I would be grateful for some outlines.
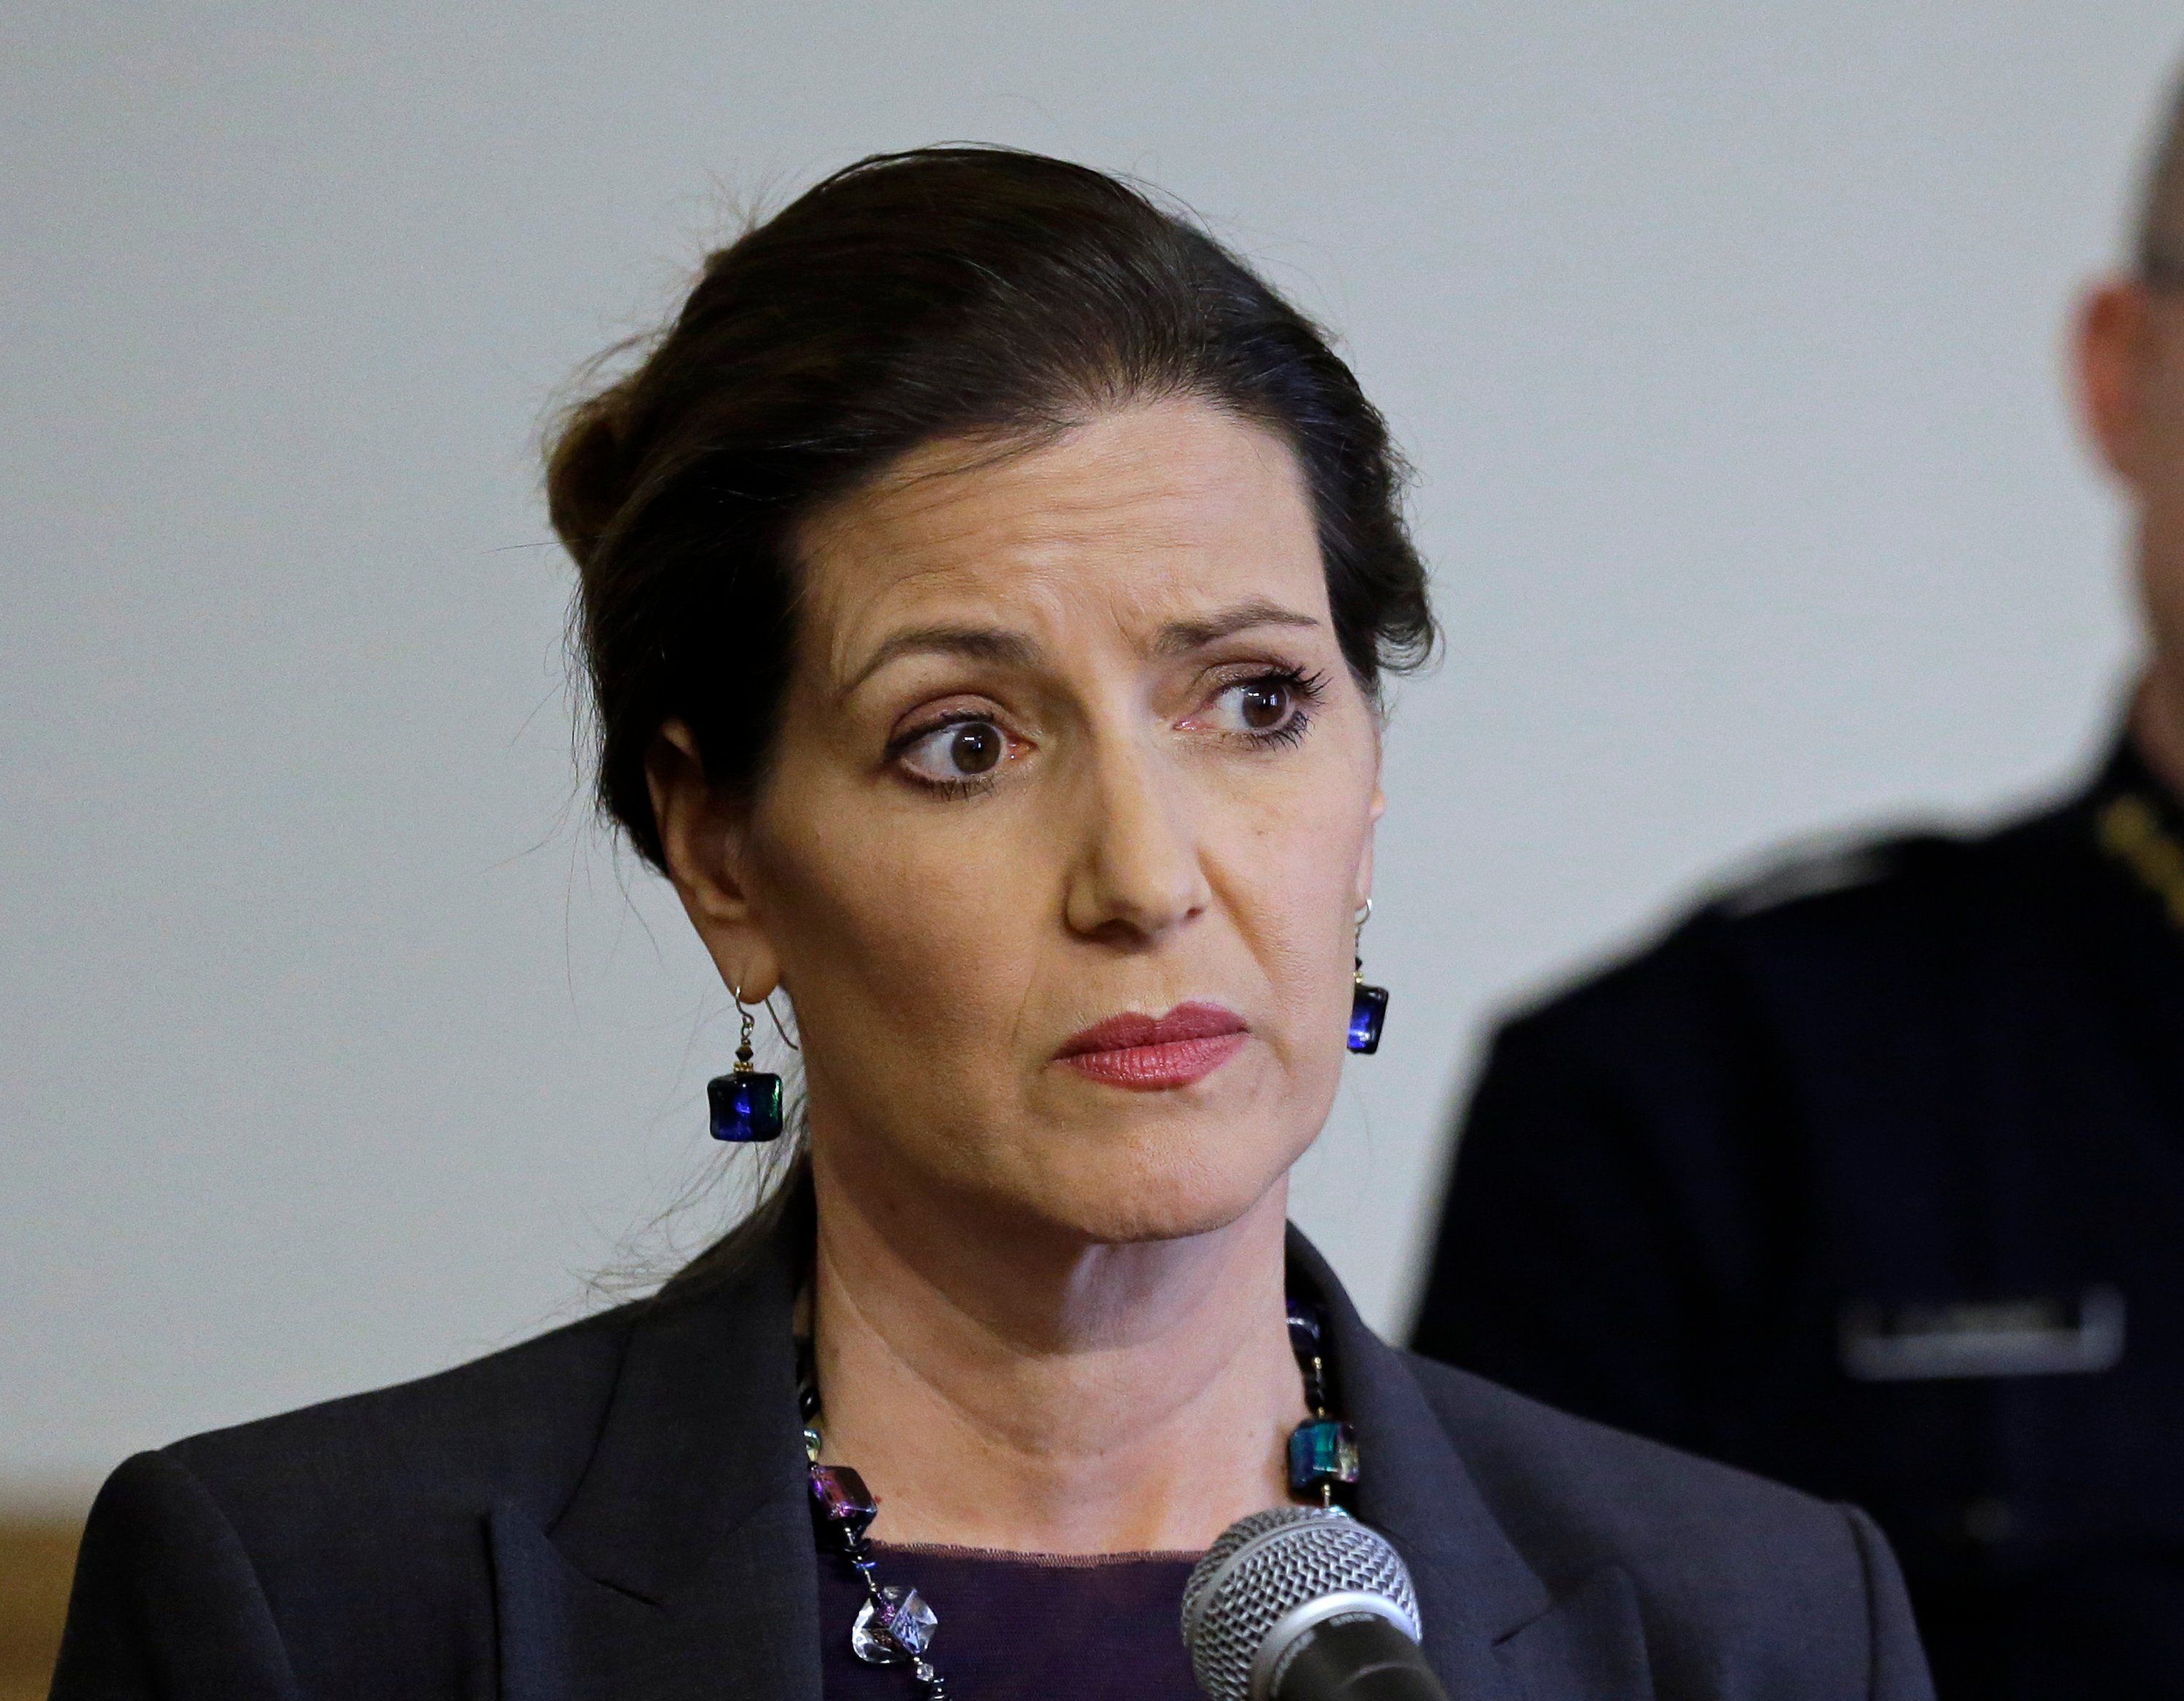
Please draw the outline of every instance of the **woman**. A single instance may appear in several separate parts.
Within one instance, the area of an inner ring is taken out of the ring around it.
[[[654,1297],[432,1379],[141,1454],[116,1472],[91,1520],[57,1693],[61,1697],[1189,1695],[1175,1609],[1190,1560],[1235,1518],[1298,1497],[1345,1501],[1402,1551],[1418,1587],[1427,1652],[1452,1696],[1919,1696],[1925,1677],[1891,1558],[1863,1518],[1560,1416],[1379,1343],[1285,1219],[1287,1173],[1327,1117],[1353,1021],[1369,1047],[1379,1009],[1353,972],[1381,798],[1379,682],[1429,644],[1424,575],[1398,518],[1396,466],[1380,420],[1315,331],[1209,238],[1112,178],[1034,155],[952,148],[863,161],[722,251],[638,371],[575,411],[551,456],[552,516],[578,564],[604,808],[671,881],[739,1005],[788,999],[801,1034],[807,1137],[767,1207]],[[778,1100],[746,1056],[714,1089],[716,1132],[772,1135]]]

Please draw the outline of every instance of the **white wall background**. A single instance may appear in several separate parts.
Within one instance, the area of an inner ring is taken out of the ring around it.
[[[1708,873],[1787,834],[1925,807],[1981,811],[2066,774],[2098,741],[2131,650],[2113,507],[2081,461],[2058,382],[2061,320],[2075,281],[2114,257],[2140,142],[2184,27],[2154,0],[1430,4],[622,4],[18,6],[0,25],[0,1493],[70,1502],[126,1451],[187,1431],[438,1367],[567,1314],[642,1224],[711,1163],[699,1096],[729,1047],[725,1002],[665,891],[615,858],[579,804],[560,650],[567,566],[546,539],[532,449],[541,415],[578,360],[660,312],[734,200],[779,198],[861,152],[947,137],[1001,139],[1143,174],[1177,192],[1340,331],[1424,474],[1416,507],[1451,639],[1446,666],[1401,694],[1369,966],[1396,993],[1387,1050],[1357,1065],[1299,1207],[1383,1324],[1403,1318],[1451,1105],[1496,1006],[1652,922]]]

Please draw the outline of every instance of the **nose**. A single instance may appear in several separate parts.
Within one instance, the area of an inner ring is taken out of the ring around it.
[[[1212,899],[1187,792],[1162,771],[1156,755],[1138,744],[1118,744],[1100,753],[1088,787],[1080,850],[1071,867],[1065,899],[1067,924],[1082,936],[1125,944],[1151,942],[1203,912]]]

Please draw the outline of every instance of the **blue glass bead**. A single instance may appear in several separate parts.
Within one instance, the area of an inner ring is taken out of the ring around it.
[[[1291,1492],[1301,1498],[1316,1495],[1323,1486],[1354,1484],[1359,1475],[1359,1457],[1354,1430],[1348,1423],[1332,1418],[1312,1418],[1293,1430],[1289,1442],[1289,1476]]]
[[[823,1528],[843,1533],[853,1544],[878,1514],[878,1503],[855,1469],[841,1465],[814,1464],[808,1470],[814,1520]]]
[[[707,1085],[711,1135],[717,1140],[738,1143],[770,1141],[782,1133],[783,1092],[780,1076],[770,1073],[738,1072],[715,1078]]]
[[[1347,1032],[1347,1048],[1353,1053],[1372,1054],[1377,1051],[1380,1040],[1390,994],[1386,989],[1368,985],[1360,981],[1354,985],[1352,1008]]]

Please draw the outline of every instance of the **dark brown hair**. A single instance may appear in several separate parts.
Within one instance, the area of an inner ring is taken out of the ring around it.
[[[746,792],[763,770],[789,669],[797,588],[793,528],[819,504],[871,480],[911,448],[949,438],[1037,441],[1104,407],[1174,396],[1198,396],[1278,432],[1297,454],[1316,516],[1336,634],[1351,671],[1375,694],[1383,672],[1418,666],[1435,639],[1424,571],[1400,516],[1401,469],[1381,417],[1317,329],[1206,232],[1126,182],[1084,166],[1000,148],[955,146],[872,157],[839,170],[708,259],[687,303],[632,372],[571,410],[550,449],[547,482],[552,521],[581,571],[577,625],[593,694],[599,804],[655,865],[663,855],[644,778],[645,756],[663,722],[679,717],[692,728],[710,784]]]

